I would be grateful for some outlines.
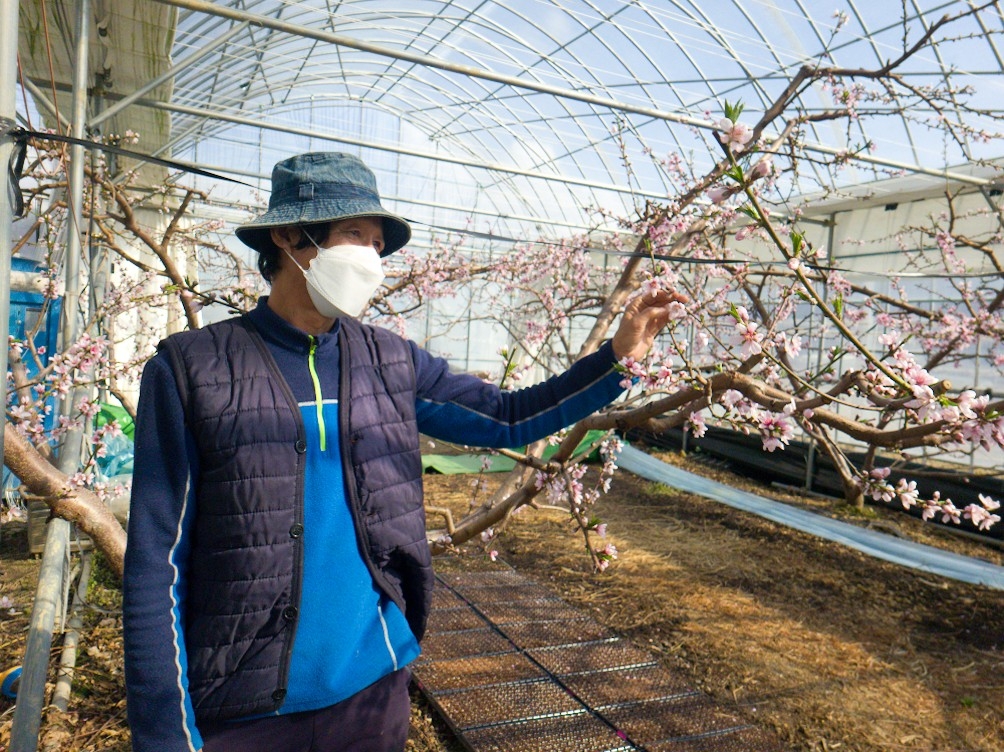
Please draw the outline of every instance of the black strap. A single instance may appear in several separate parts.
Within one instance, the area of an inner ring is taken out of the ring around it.
[[[14,218],[21,218],[24,213],[24,202],[19,186],[19,181],[26,155],[27,143],[18,139],[15,134],[21,129],[17,127],[14,121],[8,118],[0,118],[0,136],[11,136],[14,142],[14,148],[11,154],[7,168],[8,172],[8,187],[9,199]]]
[[[7,118],[0,118],[0,136],[9,137],[16,143],[8,167],[8,188],[15,218],[20,218],[24,216],[25,207],[19,184],[25,160],[29,139],[52,141],[82,146],[88,149],[108,152],[127,157],[143,162],[159,165],[193,174],[248,186],[255,187],[242,181],[199,168],[146,154],[132,151],[113,145],[80,139],[55,133],[28,130],[16,125],[13,121]]]

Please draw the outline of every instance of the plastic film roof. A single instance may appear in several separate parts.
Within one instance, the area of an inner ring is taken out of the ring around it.
[[[158,151],[254,182],[268,174],[274,161],[304,150],[345,150],[360,154],[375,170],[386,203],[409,218],[440,227],[462,227],[514,237],[564,233],[599,225],[597,208],[622,214],[675,194],[688,171],[701,175],[722,155],[711,130],[726,101],[745,103],[744,121],[755,122],[803,65],[817,63],[871,69],[899,56],[945,14],[956,15],[978,4],[958,1],[767,0],[404,0],[229,0],[212,4],[193,0],[165,0],[179,9],[171,57],[177,69],[171,100],[154,105],[170,113],[170,136]],[[915,173],[938,183],[938,173],[979,160],[1002,157],[1004,140],[982,137],[1004,100],[1001,43],[1004,21],[995,3],[935,34],[935,43],[902,66],[900,91],[954,88],[944,111],[930,111],[918,97],[900,94],[888,101],[868,101],[857,120],[807,123],[801,139],[819,157],[864,147],[862,158],[838,171],[806,163],[792,193],[811,193],[825,186],[865,183],[892,174]],[[835,107],[833,92],[820,84],[804,90],[797,105],[805,113],[818,114]],[[221,185],[213,194],[223,200],[246,201],[238,190]],[[952,138],[931,127],[939,118],[957,124]]]

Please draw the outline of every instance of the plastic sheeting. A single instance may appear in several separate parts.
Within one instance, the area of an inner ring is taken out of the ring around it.
[[[716,501],[794,529],[845,545],[873,557],[913,569],[968,583],[1004,590],[1004,567],[897,538],[826,517],[758,496],[688,472],[663,462],[633,447],[625,446],[618,460],[618,466],[641,477]]]

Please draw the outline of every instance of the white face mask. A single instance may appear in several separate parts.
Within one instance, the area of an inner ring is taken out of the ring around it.
[[[317,311],[326,318],[337,318],[342,316],[359,317],[384,279],[381,259],[372,246],[347,245],[337,245],[330,248],[321,248],[308,234],[307,236],[318,250],[317,256],[309,262],[308,268],[301,267],[287,250],[287,255],[303,271],[309,296]]]

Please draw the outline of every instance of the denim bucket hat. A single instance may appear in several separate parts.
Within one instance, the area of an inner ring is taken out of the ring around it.
[[[318,152],[298,155],[276,163],[272,173],[272,187],[268,211],[254,220],[237,228],[236,235],[243,243],[260,252],[274,247],[270,232],[271,228],[334,221],[365,216],[382,217],[385,246],[381,255],[386,256],[400,249],[411,239],[411,229],[407,221],[387,211],[381,204],[374,174],[357,156],[343,153]]]

